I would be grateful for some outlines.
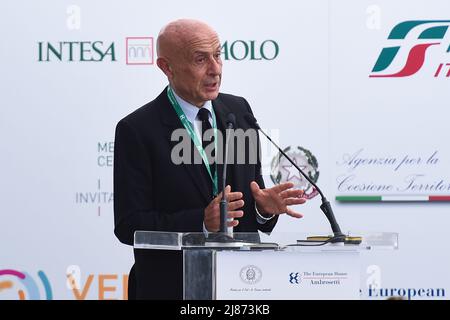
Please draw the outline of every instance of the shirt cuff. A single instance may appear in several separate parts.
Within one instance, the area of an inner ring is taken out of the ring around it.
[[[266,218],[268,217],[263,217],[259,212],[257,208],[256,203],[255,204],[255,209],[257,216],[256,214],[256,219],[259,224],[264,224],[266,223],[275,217],[275,215],[271,215],[273,216]]]
[[[205,237],[208,237],[209,232],[206,228],[204,221],[203,223],[203,231],[205,235]]]

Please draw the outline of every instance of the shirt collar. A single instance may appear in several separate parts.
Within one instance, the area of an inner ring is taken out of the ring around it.
[[[193,124],[196,119],[198,112],[200,108],[186,101],[177,95],[173,89],[172,87],[172,91],[174,94],[175,98],[189,121]],[[205,103],[202,107],[202,108],[206,108],[210,113],[211,116],[212,112],[212,102],[209,100],[205,102]]]

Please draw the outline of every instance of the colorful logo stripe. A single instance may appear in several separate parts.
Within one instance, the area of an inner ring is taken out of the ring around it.
[[[38,275],[42,282],[44,287],[46,296],[46,300],[53,300],[53,297],[50,283],[47,277],[43,271],[38,271]]]

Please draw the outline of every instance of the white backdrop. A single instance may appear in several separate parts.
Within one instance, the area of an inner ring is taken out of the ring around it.
[[[131,248],[119,243],[113,234],[112,187],[112,165],[114,129],[118,120],[156,97],[166,85],[166,79],[154,63],[156,53],[153,45],[161,27],[169,21],[183,17],[202,19],[217,30],[228,51],[223,53],[224,65],[222,91],[247,97],[261,125],[277,134],[281,145],[306,148],[317,158],[320,184],[331,201],[342,230],[355,232],[388,231],[401,233],[399,251],[372,252],[363,258],[363,283],[375,283],[380,290],[371,295],[362,287],[362,298],[379,299],[381,295],[401,295],[411,299],[448,298],[450,258],[444,239],[450,222],[448,202],[416,202],[418,196],[450,195],[449,159],[446,104],[450,97],[448,89],[449,34],[421,39],[420,33],[430,27],[448,26],[450,4],[446,1],[373,1],[361,0],[331,1],[230,1],[218,4],[203,0],[181,1],[2,1],[0,15],[2,43],[0,53],[1,86],[0,129],[1,154],[0,167],[0,299],[34,298],[75,299],[125,299],[126,277],[133,260]],[[282,216],[275,231],[297,231],[315,234],[329,232],[329,225],[319,209],[320,202],[317,196],[298,209],[306,215],[301,221]],[[412,47],[435,42],[425,53],[423,67],[411,76],[396,78],[375,78],[368,75],[395,73],[403,67]],[[383,47],[401,47],[390,66],[382,72],[371,72]],[[402,39],[388,39],[390,32],[399,23],[410,20],[439,21],[417,26]],[[410,202],[367,202],[335,201],[336,197],[367,196],[400,196]],[[80,289],[74,291],[66,284],[67,273],[72,273]],[[374,191],[373,185],[391,186],[388,191]],[[265,152],[267,174],[273,153]],[[142,54],[136,57],[131,53],[138,48]],[[416,187],[407,188],[414,176]],[[440,63],[443,69],[435,76]],[[272,184],[268,175],[265,183]]]

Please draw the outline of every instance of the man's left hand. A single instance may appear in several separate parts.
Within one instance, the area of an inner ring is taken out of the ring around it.
[[[302,198],[304,191],[297,189],[293,189],[294,184],[290,182],[280,184],[270,188],[264,189],[260,189],[259,185],[254,180],[250,186],[254,198],[256,202],[256,207],[261,215],[273,215],[285,213],[293,217],[298,218],[304,217],[301,213],[295,211],[287,206],[301,204],[306,203],[306,199]]]

